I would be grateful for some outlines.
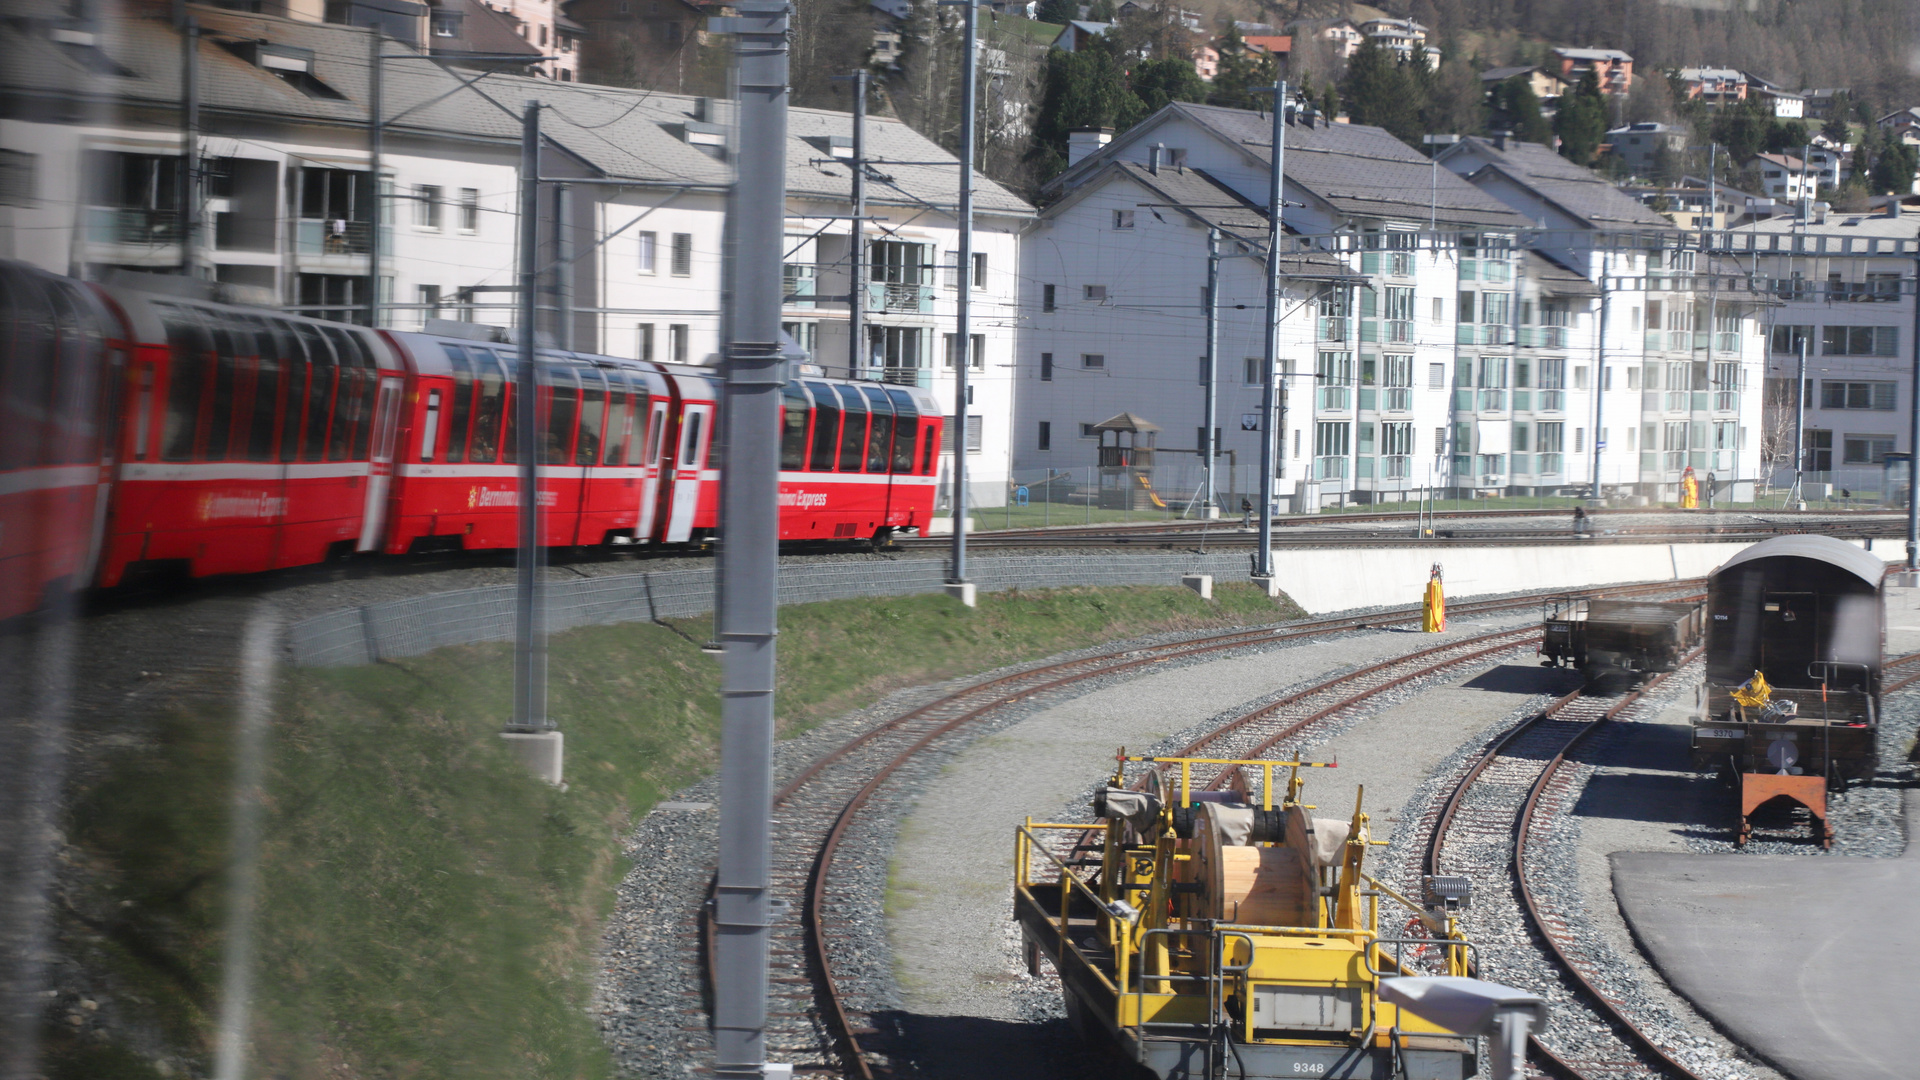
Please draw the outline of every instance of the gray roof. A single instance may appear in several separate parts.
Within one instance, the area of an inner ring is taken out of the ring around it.
[[[1427,220],[1431,212],[1438,221],[1453,225],[1525,228],[1527,219],[1443,169],[1434,177],[1430,161],[1378,126],[1298,122],[1287,127],[1286,180],[1312,194],[1339,214],[1352,217]],[[1270,162],[1271,115],[1243,110],[1176,102],[1122,134],[1110,144],[1054,181],[1055,185],[1076,183],[1101,161],[1116,156],[1119,148],[1146,137],[1160,117],[1181,113],[1262,163]],[[1429,194],[1437,196],[1430,208]]]
[[[1738,565],[1767,558],[1803,558],[1829,564],[1849,572],[1871,585],[1880,586],[1888,565],[1881,558],[1837,538],[1821,535],[1793,535],[1777,537],[1754,545],[1734,555],[1713,572],[1716,576]]]
[[[542,135],[601,174],[653,184],[722,187],[731,183],[732,167],[680,138],[680,126],[694,119],[698,99],[687,96],[495,73],[465,91],[456,91],[460,76],[426,60],[401,59],[383,63],[383,113],[389,117],[388,139],[422,138],[488,144],[491,153],[518,152],[521,107],[528,99],[543,102]],[[365,30],[196,7],[204,32],[199,54],[203,117],[209,135],[244,128],[256,132],[260,121],[289,121],[349,128],[348,146],[360,146],[368,119],[368,35]],[[127,109],[145,103],[166,115],[176,112],[180,95],[180,39],[164,18],[103,19],[98,28],[101,51],[134,73],[125,77],[95,74],[22,23],[0,23],[0,50],[16,59],[0,70],[0,96],[37,115],[73,114],[44,99],[92,102],[124,112],[126,123],[155,123]],[[788,194],[845,202],[849,192],[847,167],[809,164],[827,153],[805,140],[810,136],[851,134],[851,114],[796,108],[789,113]],[[221,41],[261,40],[314,50],[313,74],[342,95],[341,99],[314,98],[230,52]],[[879,205],[956,204],[959,174],[955,166],[882,167],[902,190],[869,183],[870,200]],[[953,155],[894,119],[868,118],[868,155],[907,161],[953,161]],[[991,180],[976,175],[976,206],[983,212],[1031,216],[1031,206]],[[384,51],[390,56],[412,51],[402,43],[389,40]]]
[[[1181,213],[1222,231],[1223,239],[1252,241],[1264,245],[1269,229],[1268,218],[1263,208],[1257,206],[1202,170],[1162,166],[1157,174],[1135,162],[1113,162],[1112,170],[1132,179]],[[1289,277],[1355,277],[1342,261],[1329,254],[1310,253],[1281,256],[1282,271]]]
[[[1540,292],[1548,296],[1593,298],[1599,295],[1598,287],[1583,275],[1560,264],[1544,253],[1528,250],[1523,252],[1523,274]]]
[[[1469,147],[1490,163],[1481,170],[1494,170],[1594,228],[1674,228],[1670,222],[1638,201],[1621,193],[1600,174],[1566,159],[1545,145],[1508,139],[1503,150],[1490,140],[1471,136],[1444,153],[1449,157]]]
[[[1530,73],[1538,69],[1533,66],[1512,66],[1506,67],[1491,68],[1481,73],[1479,78],[1484,82],[1500,82],[1513,77]]]
[[[1830,212],[1824,223],[1809,219],[1804,221],[1795,216],[1784,216],[1757,221],[1735,227],[1729,232],[1759,235],[1790,236],[1795,235],[1897,239],[1914,239],[1920,236],[1920,216],[1909,214],[1891,218],[1882,213],[1869,214]]]

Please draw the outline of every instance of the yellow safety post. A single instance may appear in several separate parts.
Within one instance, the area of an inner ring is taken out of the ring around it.
[[[1422,631],[1428,633],[1443,632],[1446,628],[1445,604],[1442,580],[1442,565],[1436,562],[1432,567],[1430,578],[1426,588],[1423,606]]]
[[[1691,466],[1687,466],[1684,471],[1680,486],[1680,509],[1699,509],[1699,483]]]

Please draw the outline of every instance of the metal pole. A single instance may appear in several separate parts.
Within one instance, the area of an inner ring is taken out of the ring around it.
[[[1805,446],[1804,431],[1808,334],[1799,334],[1799,342],[1795,391],[1794,460],[1793,480],[1789,501],[1797,501],[1803,497],[1802,483],[1805,460]]]
[[[720,850],[715,900],[714,1072],[717,1077],[759,1077],[765,1073],[771,866],[770,851],[776,640],[778,437],[781,396],[789,372],[780,334],[789,64],[787,37],[791,9],[786,0],[744,0],[735,5],[738,16],[713,22],[735,32],[738,109],[736,178],[728,209],[730,245],[726,253],[729,286],[723,428],[728,440],[721,496],[720,576],[725,583],[717,607],[716,636],[723,645]]]
[[[381,323],[380,286],[382,200],[383,108],[383,73],[382,50],[385,36],[377,27],[369,30],[369,125],[368,140],[370,195],[372,201],[368,243],[369,265],[367,280],[367,325],[377,328]],[[522,210],[526,210],[527,190],[537,189],[537,164],[536,171],[527,172],[523,181]],[[523,273],[530,257],[522,253]],[[537,117],[534,130],[537,143]],[[523,145],[523,168],[526,165]]]
[[[1205,321],[1206,345],[1206,388],[1201,452],[1203,456],[1206,499],[1202,514],[1218,506],[1215,478],[1215,459],[1217,452],[1214,434],[1217,422],[1218,300],[1219,276],[1219,228],[1210,226],[1208,236],[1208,252]]]
[[[1920,492],[1920,483],[1916,483],[1916,465],[1920,465],[1920,250],[1916,250],[1913,297],[1913,346],[1914,354],[1912,399],[1910,403],[1909,458],[1909,484],[1906,570],[1911,571],[1920,570],[1920,504],[1915,493]]]
[[[976,0],[965,0],[963,5],[964,51],[961,130],[962,154],[959,193],[959,226],[957,320],[954,438],[954,504],[951,581],[958,584],[966,581],[967,475],[966,457],[967,449],[968,370],[971,357],[970,334],[970,293],[972,288],[973,178],[976,152],[977,6]]]
[[[198,55],[201,33],[197,18],[185,18],[182,28],[182,46],[183,84],[180,227],[183,275],[195,277],[198,270],[198,253],[203,202],[201,195],[201,171],[199,157],[200,135],[200,100]]]
[[[534,333],[537,304],[538,177],[541,103],[528,100],[523,117],[519,203],[518,352],[514,402],[515,450],[517,455],[519,523],[516,595],[515,697],[512,732],[543,732],[550,727],[546,711],[547,665],[543,592],[540,579],[540,544],[537,466],[539,448]]]
[[[1280,292],[1280,239],[1282,231],[1285,122],[1287,83],[1284,78],[1275,80],[1273,99],[1269,181],[1269,235],[1266,257],[1266,299],[1260,466],[1256,576],[1271,578],[1274,572],[1272,564],[1272,520],[1276,440],[1285,437],[1275,426]]]
[[[1596,344],[1596,369],[1592,383],[1594,399],[1592,441],[1592,486],[1589,498],[1590,504],[1597,506],[1602,502],[1602,451],[1601,430],[1604,414],[1604,399],[1606,344],[1605,340],[1608,320],[1608,272],[1610,268],[1610,255],[1603,253],[1601,259],[1600,292],[1600,304]]]
[[[574,278],[571,209],[571,191],[567,185],[554,185],[555,279],[554,283],[556,332],[555,339],[559,348],[570,351],[574,348],[573,303]]]
[[[848,378],[860,378],[867,348],[864,316],[867,299],[865,218],[866,214],[864,129],[866,120],[867,72],[863,67],[853,75],[852,180],[852,221],[850,225],[850,279],[848,317]]]

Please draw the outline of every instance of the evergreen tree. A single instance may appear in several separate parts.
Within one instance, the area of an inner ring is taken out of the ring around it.
[[[1036,10],[1035,21],[1063,25],[1069,22],[1078,20],[1079,4],[1073,0],[1042,0]]]
[[[1769,109],[1756,97],[1720,110],[1713,120],[1710,131],[1712,140],[1725,146],[1734,161],[1743,162],[1765,149],[1774,132],[1774,121]]]
[[[1553,132],[1551,126],[1542,113],[1537,95],[1533,91],[1529,77],[1524,74],[1507,79],[1495,86],[1493,100],[1497,116],[1495,122],[1505,127],[1521,140],[1550,145]]]
[[[1129,80],[1133,101],[1126,104],[1119,119],[1121,126],[1131,126],[1173,101],[1202,102],[1208,97],[1209,87],[1199,76],[1191,61],[1178,59],[1144,61],[1135,65]]]
[[[1840,94],[1835,96],[1830,105],[1829,117],[1821,127],[1821,133],[1829,140],[1838,145],[1844,145],[1850,137],[1850,127],[1847,116],[1851,108],[1848,95]]]
[[[1093,0],[1088,6],[1087,21],[1106,23],[1111,23],[1117,20],[1116,6],[1112,0]]]
[[[1423,79],[1409,71],[1409,66],[1400,64],[1392,52],[1369,39],[1360,46],[1349,60],[1340,95],[1354,123],[1377,125],[1402,140],[1417,145],[1422,131],[1420,113],[1426,102]]]
[[[1766,142],[1767,152],[1790,154],[1800,156],[1809,142],[1809,134],[1805,123],[1796,119],[1774,120],[1769,124]]]
[[[1053,50],[1048,54],[1042,99],[1034,130],[1033,162],[1039,175],[1048,178],[1065,168],[1069,133],[1078,128],[1114,126],[1133,98],[1127,87],[1125,74],[1114,56],[1107,49],[1096,46],[1072,52]]]
[[[1269,55],[1255,52],[1247,47],[1237,26],[1231,26],[1219,47],[1220,60],[1210,93],[1206,99],[1211,104],[1225,107],[1251,110],[1263,107],[1265,99],[1255,96],[1252,89],[1271,85],[1274,77],[1273,62]]]
[[[1322,112],[1331,121],[1339,115],[1340,103],[1335,83],[1330,80],[1324,90],[1320,104]]]
[[[1910,195],[1916,171],[1920,171],[1920,147],[1909,146],[1889,129],[1882,132],[1879,147],[1868,178],[1868,186],[1873,194]]]
[[[1607,116],[1606,105],[1594,74],[1590,70],[1576,88],[1561,97],[1552,129],[1561,139],[1560,154],[1579,164],[1590,165],[1607,131]]]

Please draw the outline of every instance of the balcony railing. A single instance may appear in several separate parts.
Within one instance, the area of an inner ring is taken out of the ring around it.
[[[1392,412],[1399,412],[1410,411],[1412,406],[1412,390],[1408,387],[1388,387],[1384,391],[1383,411]]]
[[[1686,466],[1686,451],[1666,451],[1664,455],[1664,466],[1667,472],[1678,473]]]
[[[1479,410],[1483,412],[1498,412],[1505,411],[1507,407],[1507,390],[1495,388],[1482,388],[1479,392]]]
[[[792,308],[815,308],[816,280],[813,274],[813,267],[789,264],[783,267],[782,285],[783,291],[783,305]]]
[[[302,256],[365,255],[370,253],[372,245],[372,222],[332,219],[299,219],[297,223],[295,253]],[[390,253],[391,245],[383,245]]]
[[[1520,331],[1519,344],[1524,347],[1563,349],[1567,347],[1567,328],[1559,326],[1539,326],[1537,327],[1522,327]]]
[[[1713,410],[1719,412],[1737,412],[1739,408],[1739,393],[1735,391],[1718,391],[1713,394]]]
[[[1387,320],[1386,325],[1386,341],[1390,343],[1410,343],[1414,340],[1413,335],[1413,322],[1409,320]]]
[[[884,367],[879,369],[880,380],[887,383],[905,386],[914,386],[931,390],[933,371],[928,368],[906,367]]]
[[[1533,455],[1517,453],[1510,456],[1510,474],[1516,476],[1533,475]]]
[[[1565,390],[1540,390],[1536,409],[1541,412],[1560,412],[1565,410]]]
[[[1402,455],[1381,457],[1381,475],[1382,479],[1397,480],[1408,479],[1411,474],[1410,465],[1411,457]]]
[[[178,212],[168,210],[88,207],[86,214],[86,237],[90,242],[133,245],[177,244],[181,240]]]
[[[1452,408],[1456,411],[1469,412],[1473,410],[1474,396],[1474,390],[1469,387],[1456,387],[1454,391]]]
[[[1654,329],[1644,332],[1643,341],[1643,348],[1648,351],[1660,352],[1666,349],[1666,331]]]
[[[913,283],[872,282],[868,284],[868,311],[911,313],[928,313],[932,312],[933,290],[932,285]]]
[[[1554,476],[1561,475],[1564,467],[1562,453],[1544,453],[1537,456],[1535,476]]]
[[[1458,324],[1456,338],[1457,344],[1476,345],[1504,345],[1512,343],[1512,327],[1505,324]]]
[[[1315,479],[1344,479],[1347,475],[1348,458],[1341,456],[1329,456],[1315,458]]]
[[[1517,389],[1512,392],[1513,400],[1513,410],[1518,411],[1532,411],[1533,392],[1525,389]]]
[[[1319,408],[1323,410],[1344,411],[1350,407],[1350,388],[1343,386],[1324,386],[1319,388]]]
[[[1348,340],[1348,320],[1341,316],[1319,316],[1318,321],[1317,338],[1321,341],[1338,342]]]

